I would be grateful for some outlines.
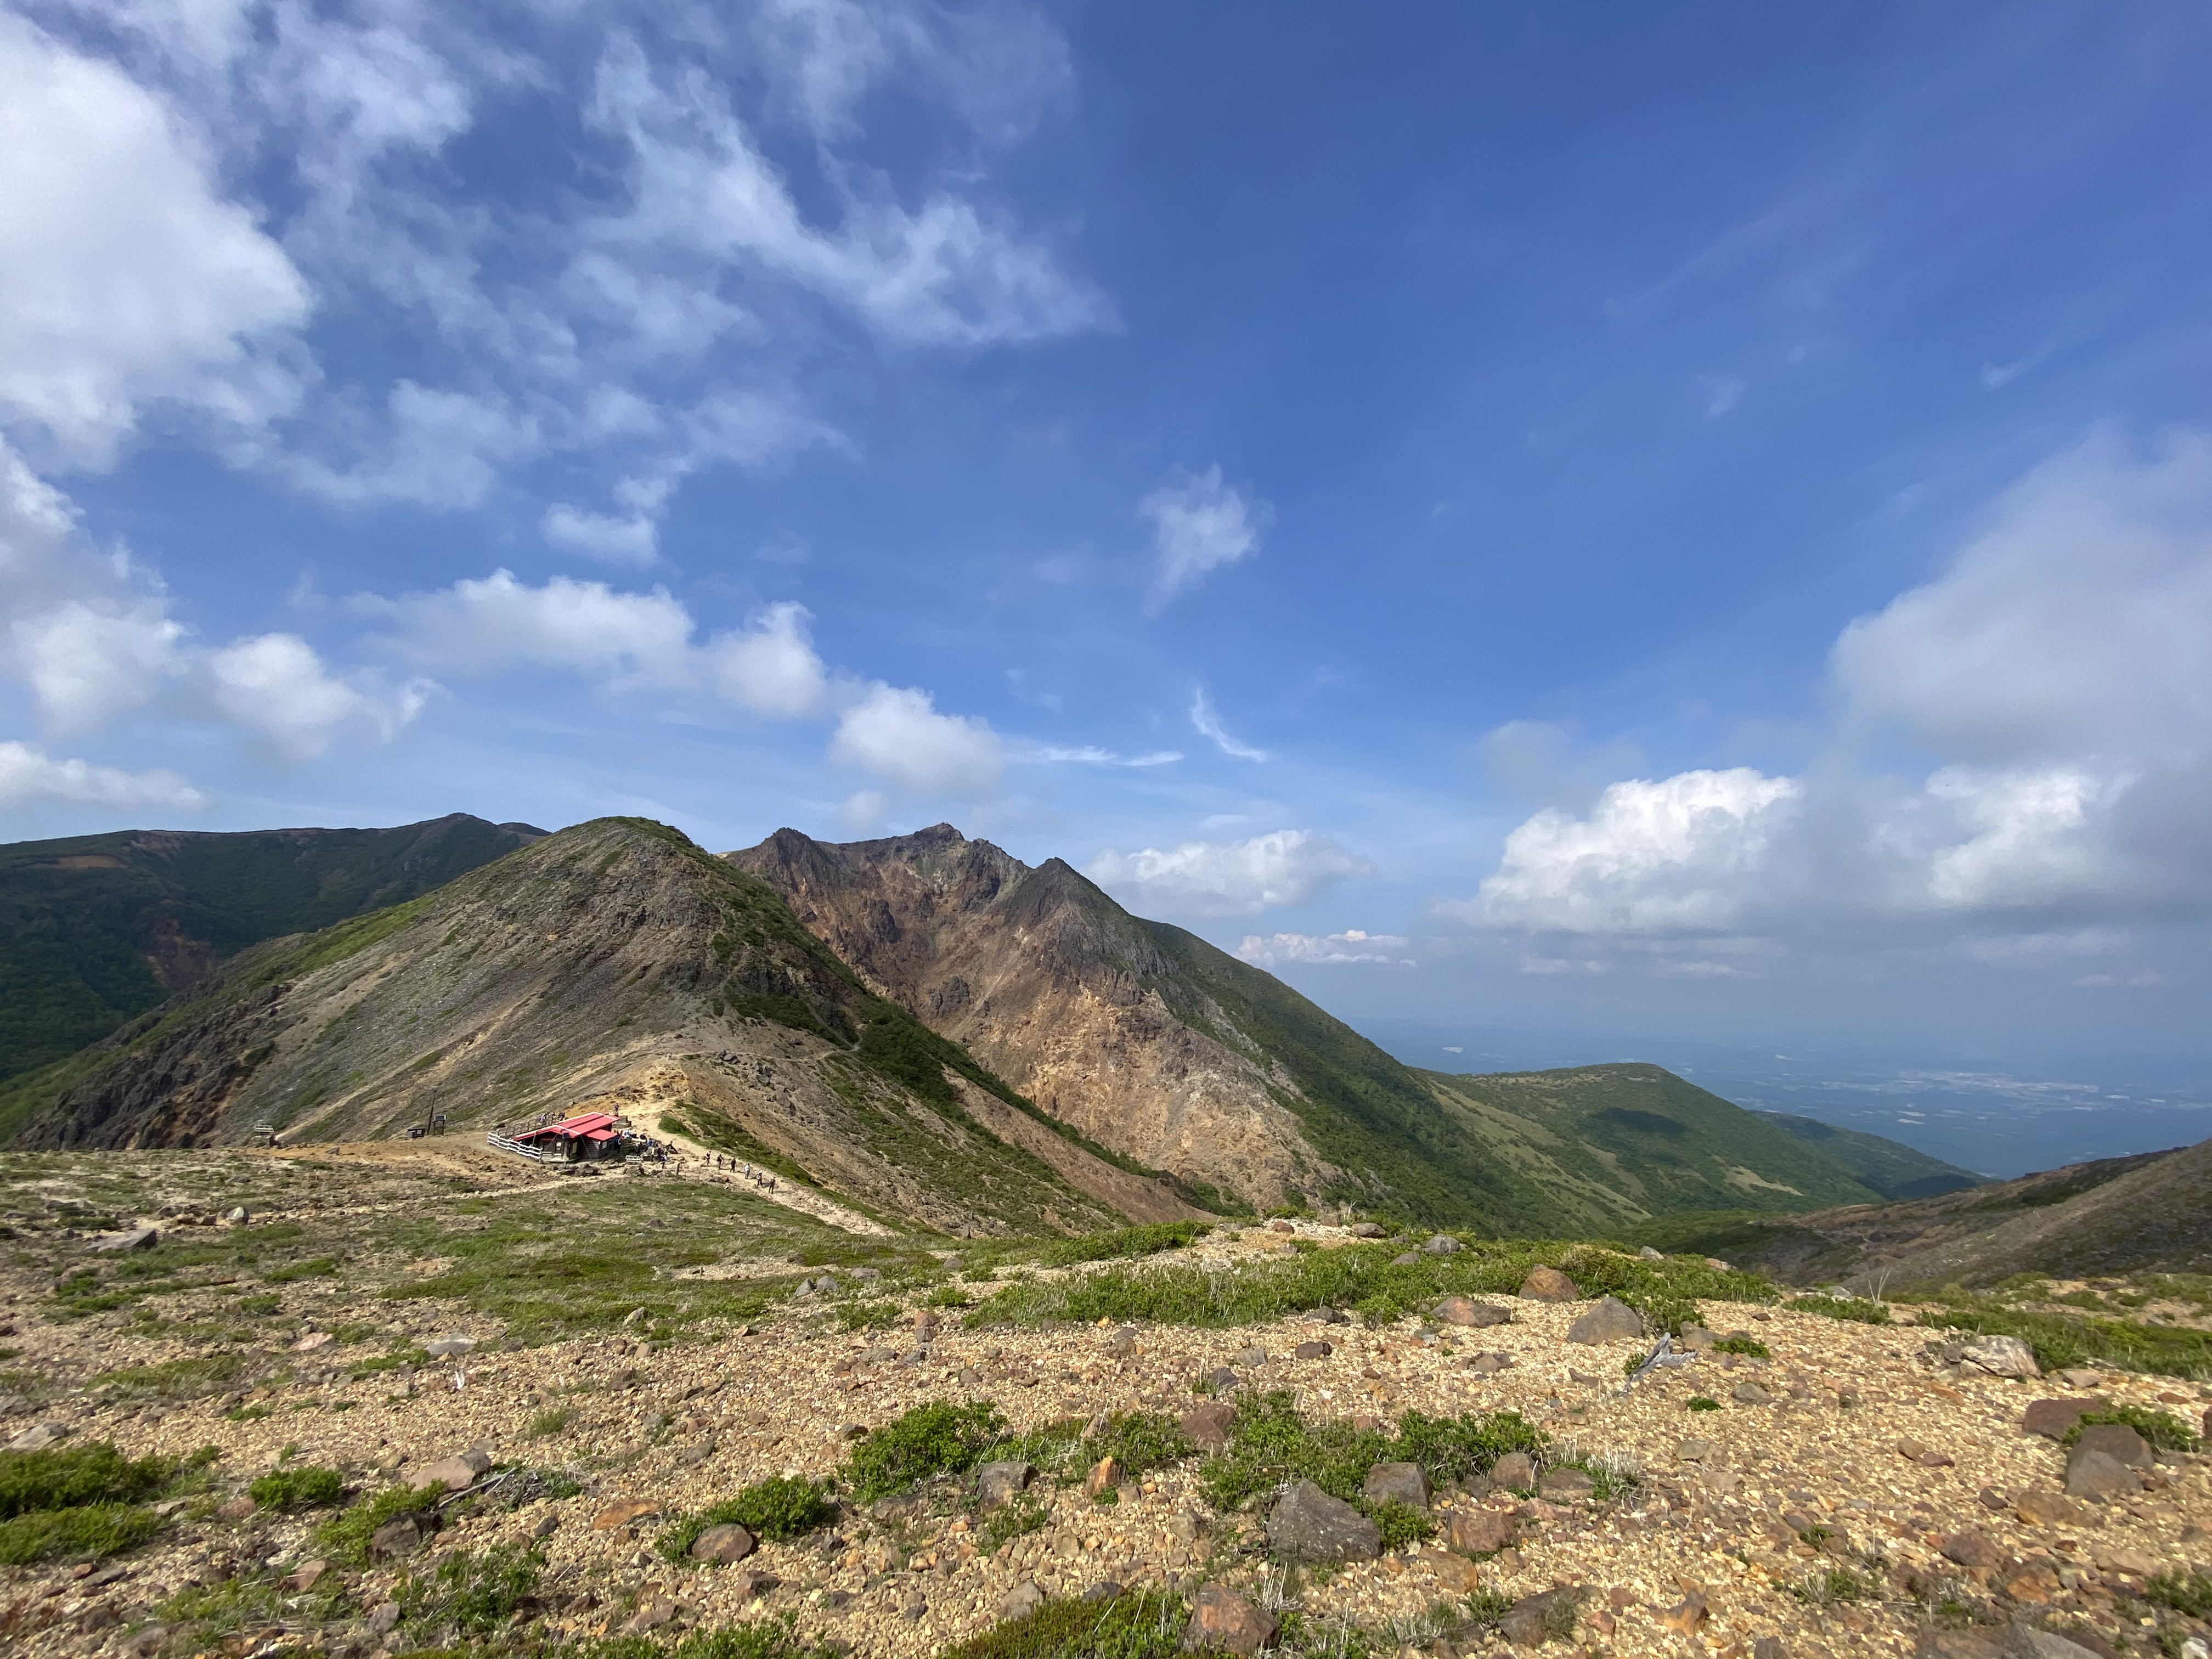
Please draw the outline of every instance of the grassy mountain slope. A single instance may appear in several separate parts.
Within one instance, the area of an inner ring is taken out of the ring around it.
[[[1892,1201],[1933,1196],[1985,1184],[1986,1178],[1886,1137],[1841,1128],[1814,1118],[1778,1112],[1761,1112],[1760,1115],[1800,1140],[1813,1146],[1844,1165],[1860,1182]]]
[[[773,890],[656,823],[613,818],[550,836],[404,905],[241,951],[198,992],[141,1018],[82,1060],[77,1074],[41,1101],[20,1139],[31,1146],[173,1146],[235,1139],[260,1121],[280,1126],[289,1141],[387,1136],[441,1112],[459,1129],[592,1106],[681,1123],[697,1139],[811,1182],[875,1211],[940,1229],[1036,1232],[1110,1224],[1124,1212],[1089,1195],[1061,1172],[1085,1168],[1079,1146],[1050,1161],[992,1132],[970,1107],[1040,1115],[974,1059],[870,990],[796,920]]]
[[[127,831],[0,846],[0,1081],[58,1061],[208,976],[217,963],[263,939],[317,928],[415,897],[510,852],[542,833],[522,824],[495,825],[462,813],[389,830],[284,830],[238,833]]]
[[[1796,1211],[1877,1200],[1881,1195],[1858,1181],[1846,1165],[1769,1121],[1653,1065],[1624,1064],[1491,1075],[1421,1074],[1437,1098],[1487,1140],[1524,1178],[1555,1194],[1577,1231],[1610,1231],[1668,1212],[1718,1210]]]

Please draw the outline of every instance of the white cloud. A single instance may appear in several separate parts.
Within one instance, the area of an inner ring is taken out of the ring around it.
[[[223,199],[197,143],[161,99],[107,62],[77,53],[19,18],[0,12],[0,412],[40,434],[67,460],[104,465],[148,403],[173,401],[251,428],[291,406],[300,389],[289,340],[309,313],[308,288],[289,258],[240,204]]]
[[[522,667],[568,671],[594,677],[617,685],[683,685],[690,677],[692,619],[686,607],[662,587],[646,593],[619,592],[605,583],[557,575],[534,587],[501,568],[486,578],[460,580],[447,589],[367,604],[397,623],[395,642],[404,655],[424,668],[455,675],[489,675]]]
[[[1200,474],[1180,474],[1139,502],[1139,514],[1152,522],[1158,566],[1149,605],[1156,611],[1216,568],[1245,559],[1257,550],[1262,532],[1273,517],[1265,502],[1251,501],[1224,482],[1217,464]]]
[[[1534,816],[1507,836],[1499,872],[1484,881],[1474,902],[1449,911],[1488,927],[1595,933],[1729,930],[1741,924],[1747,893],[1754,891],[1773,842],[1802,797],[1797,782],[1741,769],[1683,773],[1661,781],[1637,780],[1609,785],[1587,818],[1548,809]]]
[[[1234,758],[1263,763],[1271,759],[1270,752],[1240,742],[1224,727],[1204,689],[1195,690],[1189,718],[1194,729],[1214,744],[1222,752]]]
[[[997,791],[1004,761],[1002,741],[987,723],[975,718],[939,714],[927,692],[876,684],[841,714],[828,750],[832,763],[865,771],[913,794],[974,799],[988,797]]]
[[[641,514],[622,518],[601,514],[562,503],[549,507],[541,521],[541,534],[553,546],[610,562],[644,565],[653,563],[658,553],[658,527],[652,518]]]
[[[302,762],[325,754],[342,728],[358,723],[373,732],[379,741],[390,742],[416,719],[434,688],[428,681],[413,681],[387,694],[334,678],[313,648],[295,635],[272,634],[243,640],[210,654],[207,664],[216,705],[236,723],[264,738],[286,759]]]
[[[482,504],[493,489],[504,464],[539,453],[544,447],[534,421],[497,398],[427,387],[404,379],[391,389],[383,421],[360,422],[364,434],[353,447],[371,453],[343,468],[307,455],[293,459],[287,469],[300,485],[333,501],[353,505],[390,501],[438,509],[467,508]]]
[[[1101,853],[1088,869],[1092,878],[1135,906],[1193,916],[1248,915],[1269,908],[1304,904],[1341,879],[1371,873],[1372,866],[1332,840],[1305,830],[1279,830],[1237,842],[1188,842],[1170,849],[1146,848],[1127,855],[1110,848]]]
[[[1954,938],[1983,960],[2057,960],[2061,940],[2122,949],[2130,927],[2172,922],[2212,910],[2212,435],[2177,434],[2145,457],[2105,433],[2038,467],[1998,500],[1984,526],[1942,573],[1842,631],[1830,658],[1838,715],[1826,750],[1802,777],[1769,777],[1745,767],[1610,784],[1586,815],[1540,811],[1508,835],[1498,871],[1447,913],[1485,928],[1627,940],[1696,934],[1873,945]],[[1918,781],[1878,774],[1864,757],[1875,749],[1923,757]]]
[[[97,605],[77,599],[17,619],[9,625],[18,664],[47,720],[60,730],[80,731],[98,727],[117,714],[149,702],[163,684],[183,672],[186,665],[178,646],[186,630],[165,615],[157,599]]]
[[[1157,750],[1129,757],[1095,745],[1068,746],[1032,745],[1010,755],[1009,759],[1032,763],[1067,763],[1133,769],[1146,769],[1179,763],[1185,757],[1178,750]]]
[[[1291,964],[1329,965],[1369,963],[1413,966],[1418,964],[1399,954],[1409,946],[1409,939],[1401,936],[1369,933],[1357,929],[1322,936],[1283,932],[1270,936],[1246,935],[1234,953],[1244,961],[1268,969]]]
[[[831,700],[831,679],[809,635],[810,612],[798,604],[785,602],[769,606],[743,631],[717,634],[704,648],[708,673],[717,692],[725,699],[757,713],[783,718],[805,718],[822,712]]]
[[[53,760],[40,749],[19,741],[0,741],[0,807],[10,808],[52,800],[123,807],[156,805],[192,809],[204,804],[204,798],[182,777],[166,769],[131,773],[76,759]]]

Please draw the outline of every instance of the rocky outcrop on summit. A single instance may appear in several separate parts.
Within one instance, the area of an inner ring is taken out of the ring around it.
[[[1220,1188],[1258,1206],[1336,1200],[1502,1228],[1542,1225],[1549,1205],[1441,1110],[1429,1090],[1396,1060],[1276,981],[1179,928],[1134,917],[1060,859],[1034,867],[943,823],[904,837],[830,845],[787,829],[728,859],[781,892],[802,922],[880,991],[971,1052],[1048,1112],[1090,1139],[1204,1189]]]

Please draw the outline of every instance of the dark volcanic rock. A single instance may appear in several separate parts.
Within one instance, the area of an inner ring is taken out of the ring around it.
[[[1270,1552],[1279,1558],[1293,1561],[1335,1562],[1373,1559],[1381,1553],[1381,1534],[1376,1523],[1348,1504],[1332,1497],[1310,1480],[1299,1480],[1278,1500],[1267,1517],[1267,1530]]]

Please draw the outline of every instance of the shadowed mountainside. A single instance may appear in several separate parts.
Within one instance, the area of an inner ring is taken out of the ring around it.
[[[80,1074],[31,1107],[27,1146],[157,1146],[237,1139],[258,1121],[278,1126],[289,1141],[386,1137],[441,1112],[458,1129],[590,1106],[682,1126],[690,1137],[835,1191],[860,1206],[945,1231],[1049,1231],[1196,1213],[1169,1189],[1076,1145],[967,1054],[868,989],[793,918],[774,891],[658,823],[611,818],[566,830],[406,903],[320,932],[254,946],[228,963],[199,993],[142,1018],[80,1060]]]
[[[422,823],[383,830],[297,829],[232,833],[133,830],[0,846],[0,1081],[62,1060],[177,994],[198,988],[222,960],[264,939],[319,928],[421,896],[544,835],[527,824],[495,824],[459,813]]]

